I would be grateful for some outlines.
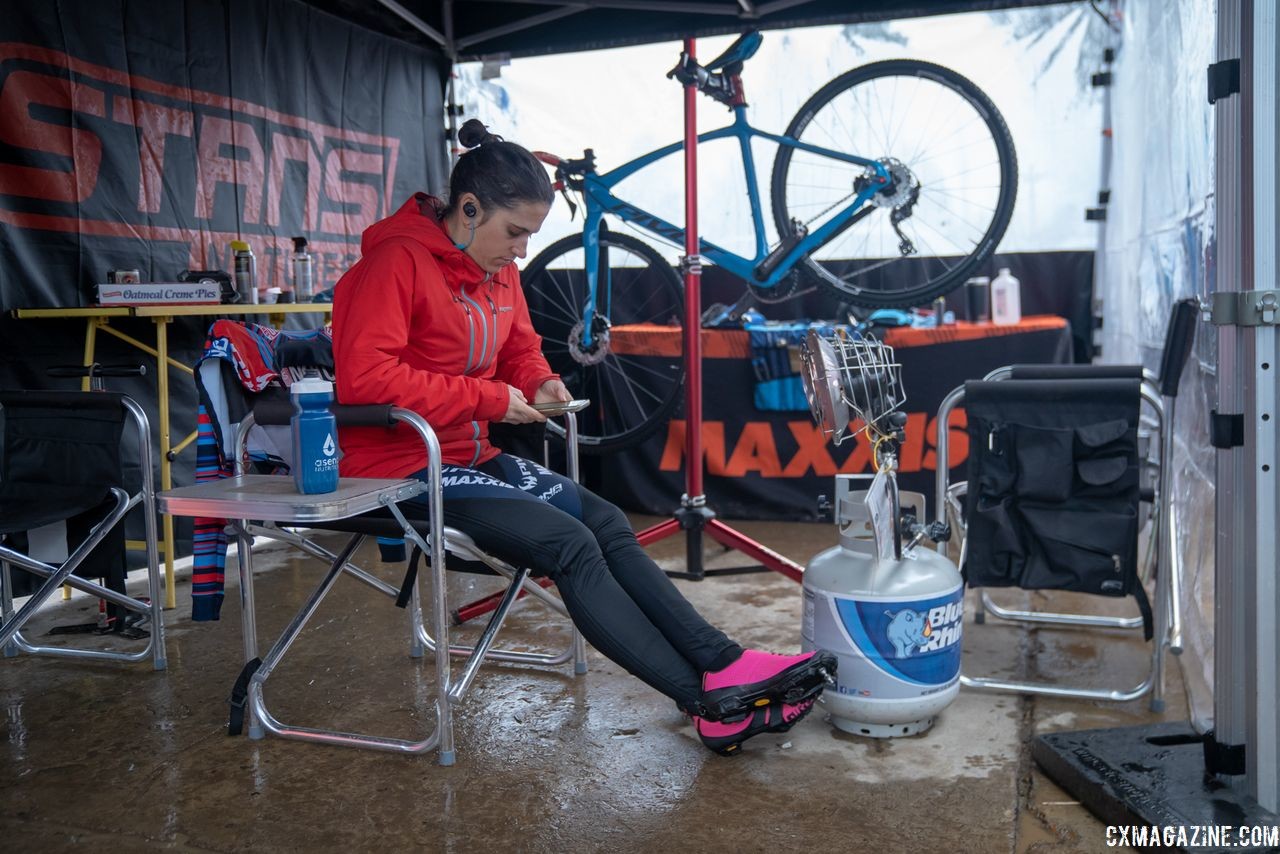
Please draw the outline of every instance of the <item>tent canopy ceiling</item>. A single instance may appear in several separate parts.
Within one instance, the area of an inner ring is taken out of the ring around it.
[[[615,47],[703,36],[810,25],[852,23],[1047,4],[1048,0],[308,0],[310,5],[377,32],[466,61],[487,58],[515,57]]]

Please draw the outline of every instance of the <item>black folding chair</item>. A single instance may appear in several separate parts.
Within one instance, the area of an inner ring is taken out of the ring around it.
[[[155,670],[166,668],[149,424],[144,412],[131,398],[110,392],[0,391],[0,615],[0,645],[7,658],[25,653],[80,659],[138,661],[151,657]],[[149,639],[141,650],[126,652],[32,645],[20,630],[63,583],[95,596],[118,608],[149,617]],[[124,521],[127,514],[140,504],[144,510],[149,602],[129,596],[123,590]],[[131,496],[123,486],[121,443],[126,416],[132,421],[138,435],[140,489]],[[37,589],[15,614],[13,607],[15,567],[42,579]],[[117,576],[117,589],[95,583],[88,578],[107,578]]]
[[[1151,637],[1154,622],[1137,569],[1140,490],[1137,434],[1141,381],[1136,379],[980,381],[966,383],[957,403],[963,401],[968,416],[970,452],[963,524],[956,526],[963,536],[961,569],[970,588],[1015,587],[1027,590],[1066,590],[1108,596],[1135,596],[1143,613],[1139,621]],[[1136,687],[1115,690],[1065,687],[963,676],[966,687],[1118,701],[1131,700],[1150,692],[1160,671],[1162,642],[1155,645],[1151,673]],[[1011,619],[1065,625],[1107,625],[1098,621],[1115,619],[1073,615],[1019,613]]]
[[[1172,426],[1179,383],[1192,346],[1199,304],[1191,297],[1172,306],[1158,376],[1138,365],[1010,365],[985,376],[988,384],[1003,380],[1038,380],[1042,382],[1129,381],[1136,397],[1123,404],[1126,413],[1130,405],[1141,406],[1137,435],[1139,475],[1138,499],[1147,506],[1151,523],[1135,593],[1139,594],[1154,575],[1156,600],[1151,615],[1129,617],[1032,611],[1001,607],[984,588],[978,599],[974,624],[982,624],[988,613],[998,618],[1032,624],[1120,629],[1155,631],[1151,677],[1131,690],[1064,689],[1052,686],[963,677],[965,686],[1123,702],[1151,692],[1151,708],[1158,713],[1164,709],[1164,651],[1181,654],[1180,586],[1181,572],[1169,486],[1172,455]],[[970,480],[952,484],[948,481],[947,448],[942,446],[938,463],[937,502],[941,518],[944,512],[953,529],[964,537],[974,502],[965,500],[974,476],[970,461]],[[1047,395],[1037,416],[1048,423],[1065,424],[1075,418],[1067,403]],[[940,408],[940,424],[945,424],[953,409],[967,400],[968,384],[948,395]],[[969,539],[961,539],[961,566],[969,562]],[[1152,459],[1148,445],[1155,439],[1157,455]],[[1011,388],[1006,398],[1017,399],[1020,393]],[[970,431],[970,444],[984,440]],[[1093,394],[1111,394],[1101,384]],[[1016,584],[990,583],[986,586],[1021,586]],[[981,586],[970,579],[970,586]]]

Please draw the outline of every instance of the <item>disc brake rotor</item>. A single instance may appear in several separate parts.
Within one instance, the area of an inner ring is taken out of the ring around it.
[[[919,188],[919,181],[911,171],[900,161],[894,158],[884,158],[879,161],[890,173],[891,188],[873,194],[870,201],[873,205],[883,208],[898,208],[912,199],[913,193]]]
[[[576,362],[586,365],[595,365],[600,363],[609,355],[609,347],[610,333],[607,326],[599,329],[594,333],[593,343],[590,348],[584,349],[582,345],[582,335],[584,328],[584,322],[579,320],[571,329],[566,343],[571,356]]]

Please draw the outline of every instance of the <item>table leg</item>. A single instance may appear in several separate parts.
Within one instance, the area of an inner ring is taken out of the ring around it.
[[[172,489],[172,468],[169,456],[171,445],[169,401],[169,372],[167,342],[167,327],[171,318],[163,316],[154,317],[156,326],[157,375],[159,414],[159,444],[158,453],[160,464],[161,490]],[[176,608],[176,598],[174,568],[174,557],[175,547],[173,517],[166,514],[162,516],[163,532],[163,547],[165,567],[165,608],[170,609]]]
[[[256,636],[256,614],[252,570],[252,549],[253,537],[248,532],[249,520],[238,520],[234,523],[237,531],[237,560],[240,576],[240,591],[242,614],[242,633],[245,664],[258,657],[258,648]],[[252,704],[246,702],[245,711],[245,724],[250,739],[256,740],[264,738],[264,733],[261,723],[257,721],[253,714]]]
[[[94,362],[96,347],[96,332],[99,326],[106,323],[105,318],[92,318],[87,318],[83,365],[87,367]],[[91,377],[83,377],[82,382],[82,391],[91,391]]]
[[[99,325],[106,323],[105,318],[97,318],[91,317],[86,319],[86,327],[83,365],[87,367],[94,362],[96,350],[96,332]],[[70,600],[72,596],[72,589],[70,585],[63,585],[60,598],[64,601]],[[82,391],[87,392],[91,390],[91,378],[86,376],[82,380]]]

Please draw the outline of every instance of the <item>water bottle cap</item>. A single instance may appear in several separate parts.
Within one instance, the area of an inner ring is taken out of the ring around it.
[[[319,393],[332,394],[333,390],[333,386],[332,382],[316,377],[308,376],[295,381],[290,386],[290,394],[312,394]]]
[[[301,252],[305,250],[308,244],[307,239],[302,236],[296,236],[291,238],[293,243],[295,252]]]
[[[1010,268],[999,268],[999,275],[1010,275]]]
[[[237,252],[244,251],[251,251],[248,243],[244,241],[235,240],[230,242],[230,246],[232,250]]]

